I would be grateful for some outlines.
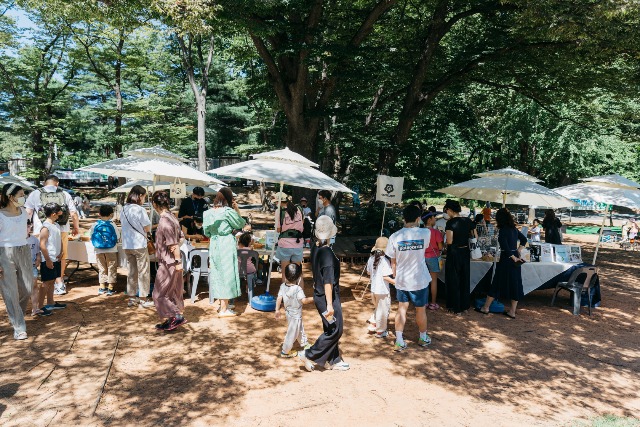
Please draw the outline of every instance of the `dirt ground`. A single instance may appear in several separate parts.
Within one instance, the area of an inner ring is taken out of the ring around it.
[[[341,343],[344,359],[352,365],[349,372],[323,371],[306,372],[297,359],[280,359],[279,352],[286,325],[274,319],[273,313],[260,313],[247,306],[246,296],[237,302],[237,318],[217,319],[215,306],[209,305],[206,284],[202,280],[197,303],[185,302],[188,324],[173,333],[158,333],[153,329],[158,320],[154,309],[128,308],[124,297],[125,277],[120,275],[116,297],[98,296],[95,271],[82,271],[73,276],[66,295],[58,298],[69,306],[49,317],[27,319],[29,340],[14,342],[3,303],[0,310],[0,425],[165,426],[245,425],[460,426],[568,425],[603,414],[637,417],[640,413],[640,268],[640,253],[604,247],[599,258],[603,303],[592,315],[572,316],[566,295],[560,299],[560,306],[550,307],[551,290],[532,292],[521,302],[516,321],[500,315],[485,316],[474,312],[457,318],[443,310],[427,313],[433,344],[426,350],[416,346],[417,331],[411,314],[405,334],[410,350],[397,354],[392,351],[393,337],[380,341],[367,333],[365,323],[373,308],[369,299],[359,300],[362,284],[356,287],[363,265],[342,264],[341,294],[346,328]],[[304,325],[311,340],[322,332],[318,314],[311,305],[304,309]],[[591,259],[593,236],[571,236],[582,241],[585,261]],[[312,286],[307,278],[304,291],[310,296]],[[279,288],[277,279],[271,290]]]

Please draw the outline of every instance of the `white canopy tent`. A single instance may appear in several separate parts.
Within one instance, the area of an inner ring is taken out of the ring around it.
[[[153,181],[149,180],[132,180],[110,191],[112,193],[128,193],[132,187],[136,185],[140,185],[148,190],[153,189]],[[218,184],[214,184],[208,185],[199,186],[204,189],[205,195],[215,195],[222,186]],[[172,183],[167,181],[161,181],[155,183],[155,190],[169,190]],[[186,188],[188,193],[192,193],[196,185],[187,185]]]
[[[533,182],[543,182],[543,181],[533,176],[526,173],[510,167],[505,168],[474,174],[475,176],[482,177],[486,177],[505,176],[527,180]]]
[[[496,175],[483,177],[464,182],[440,189],[436,191],[462,198],[486,201],[496,203],[522,205],[528,206],[532,205],[556,208],[575,206],[574,202],[552,190],[538,184],[529,179],[524,179],[511,175],[500,176]]]
[[[253,160],[241,162],[208,171],[219,176],[233,177],[280,184],[280,192],[282,192],[284,184],[312,189],[337,191],[354,193],[352,190],[318,170],[319,165],[307,159],[301,155],[286,148],[278,150],[252,155]],[[266,311],[273,311],[275,307],[275,300],[269,293],[270,277],[269,273],[266,293],[258,297],[254,297],[251,302],[252,307]],[[275,250],[274,246],[270,258],[270,270]],[[280,200],[278,200],[278,209],[280,209]]]
[[[640,209],[640,184],[630,180],[617,174],[611,174],[613,175],[599,176],[581,179],[582,183],[556,188],[555,191],[571,199],[588,200],[596,202],[636,209]],[[592,264],[595,264],[606,219],[606,210],[604,213]]]

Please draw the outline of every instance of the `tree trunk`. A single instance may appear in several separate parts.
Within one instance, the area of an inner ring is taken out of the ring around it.
[[[123,148],[122,145],[122,131],[123,109],[123,101],[120,83],[120,67],[118,67],[116,73],[116,84],[114,85],[114,89],[116,101],[115,130],[115,135],[113,149],[117,157],[122,157]]]
[[[200,96],[196,97],[197,107],[197,125],[198,133],[197,137],[198,153],[198,169],[203,172],[207,170],[206,155],[206,92],[204,91]]]

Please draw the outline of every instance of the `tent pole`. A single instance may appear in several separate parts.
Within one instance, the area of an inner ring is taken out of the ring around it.
[[[606,207],[603,215],[603,219],[602,223],[598,237],[595,250],[593,259],[592,264],[595,265],[599,248],[603,233],[607,214]]]
[[[272,269],[273,260],[275,252],[275,243],[271,249],[271,253],[269,259],[269,266],[267,283],[266,290],[267,294],[269,291]],[[281,207],[281,199],[282,198],[278,197],[278,206],[276,211],[276,215],[274,218],[274,228],[277,233],[276,223]],[[280,194],[283,190],[283,180],[280,183]]]
[[[507,194],[508,193],[504,192],[502,194],[502,208],[505,208],[506,206],[506,202]]]
[[[383,214],[381,227],[380,236],[383,236],[384,224],[385,217],[387,204],[385,200],[384,205]]]

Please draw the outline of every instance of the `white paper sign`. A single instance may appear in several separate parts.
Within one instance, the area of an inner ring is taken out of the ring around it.
[[[553,247],[551,244],[543,243],[539,245],[541,249],[540,258],[540,262],[554,262],[554,252]]]
[[[377,200],[389,203],[401,203],[403,190],[404,177],[392,177],[384,175],[378,175],[377,182]]]
[[[170,185],[170,197],[176,199],[181,198],[185,198],[186,196],[186,184],[182,183],[174,183]]]

